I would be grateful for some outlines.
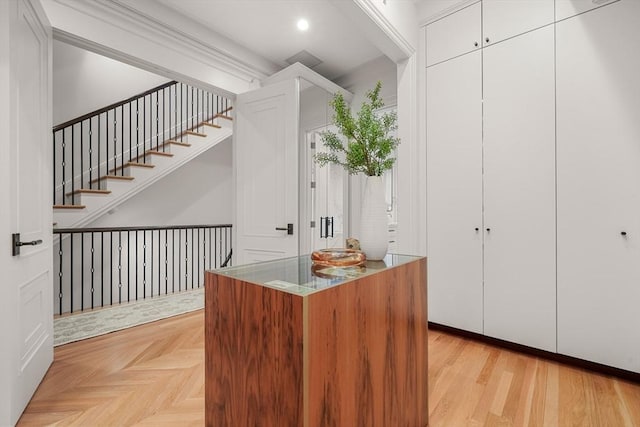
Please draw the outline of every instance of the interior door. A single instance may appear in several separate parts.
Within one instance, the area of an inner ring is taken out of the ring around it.
[[[0,142],[3,154],[0,158],[0,265],[3,277],[0,304],[0,361],[0,425],[11,425],[15,424],[53,360],[52,232],[51,159],[50,62],[51,30],[38,0],[11,0],[0,2],[0,115]],[[42,242],[38,245],[21,247],[20,254],[13,256],[12,233],[20,233],[20,241]]]
[[[299,250],[299,236],[298,201],[299,197],[298,150],[297,134],[298,130],[299,95],[299,80],[292,79],[239,95],[236,101],[236,110],[234,149],[234,160],[236,196],[234,253],[236,265],[298,255]]]
[[[340,248],[345,246],[345,217],[347,174],[341,165],[329,164],[321,167],[312,159],[315,153],[328,151],[322,142],[321,133],[325,128],[317,129],[308,132],[308,138],[313,148],[309,157],[311,173],[311,188],[312,216],[315,226],[311,228],[311,234],[312,250],[328,248]],[[331,131],[336,132],[335,125]]]

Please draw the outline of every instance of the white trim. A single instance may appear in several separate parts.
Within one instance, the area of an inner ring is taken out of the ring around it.
[[[415,53],[416,49],[395,27],[374,4],[372,0],[353,0],[368,17],[373,22],[381,29],[402,52],[407,59]]]
[[[163,76],[170,80],[175,80],[206,91],[234,100],[236,95],[235,93],[191,77],[182,73],[150,63],[134,56],[129,55],[121,51],[113,49],[59,29],[53,28],[53,39],[59,41],[78,47],[121,62],[155,74]]]
[[[482,0],[460,0],[460,1],[447,8],[420,21],[419,26],[423,27],[442,18],[465,8],[473,4],[480,2]]]
[[[418,138],[418,68],[417,54],[397,64],[398,70],[398,135],[401,139],[401,143],[398,148],[398,223],[397,232],[399,253],[419,254],[420,238],[427,235],[423,231],[423,224],[419,220],[422,206],[425,195],[419,193],[423,185],[420,173],[422,160],[419,154],[420,150]]]
[[[259,81],[279,68],[274,64],[210,30],[206,37],[201,34],[190,34],[145,12],[130,7],[121,0],[43,0],[54,27],[56,39],[64,41],[155,73],[179,80],[229,96],[257,87]],[[145,46],[150,49],[167,50],[163,60],[154,58],[155,53],[145,57],[138,52],[144,52]],[[131,40],[129,46],[137,47],[129,52],[125,46],[127,38]],[[190,67],[194,69],[194,77],[188,78]],[[222,48],[212,45],[220,41]],[[109,33],[116,34],[116,37],[109,37]],[[170,63],[177,64],[173,68]]]
[[[353,98],[354,94],[341,87],[300,63],[297,62],[261,81],[263,87],[271,84],[297,78],[302,78],[332,94],[342,93],[345,100],[350,103]]]

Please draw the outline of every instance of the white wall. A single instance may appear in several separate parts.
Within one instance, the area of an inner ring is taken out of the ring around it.
[[[62,42],[54,40],[53,45],[53,124],[56,125],[75,118],[113,103],[123,100],[169,81],[166,77],[160,76]]]
[[[154,184],[123,203],[107,214],[87,226],[91,227],[166,225],[232,224],[231,192],[232,188],[232,140],[227,139],[158,181]]]
[[[373,89],[377,81],[382,81],[383,84],[381,92],[383,100],[386,106],[395,105],[397,101],[397,87],[396,64],[385,56],[382,56],[359,67],[340,77],[335,80],[336,84],[353,93],[354,97],[351,103],[353,109],[357,112],[365,98],[365,93],[369,90]]]

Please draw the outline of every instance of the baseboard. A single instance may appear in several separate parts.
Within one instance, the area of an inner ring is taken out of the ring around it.
[[[510,350],[560,363],[602,374],[617,377],[631,382],[640,383],[640,373],[626,370],[574,357],[542,350],[527,346],[483,335],[436,323],[428,322],[428,328],[460,336],[465,338]]]

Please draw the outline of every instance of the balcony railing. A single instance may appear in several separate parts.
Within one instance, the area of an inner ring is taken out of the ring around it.
[[[199,288],[204,285],[204,271],[229,265],[232,253],[231,224],[219,225],[189,225],[153,227],[86,228],[82,229],[55,229],[54,266],[56,276],[54,282],[54,305],[56,314],[71,313]]]

